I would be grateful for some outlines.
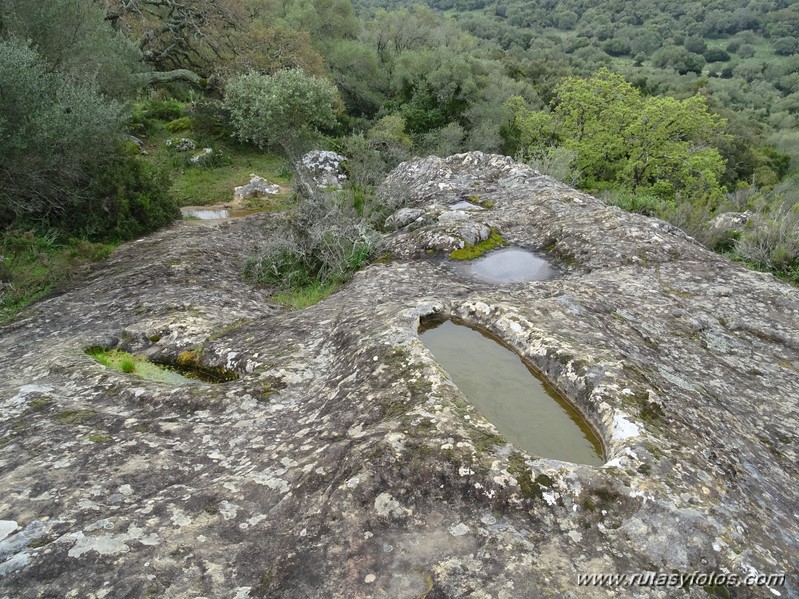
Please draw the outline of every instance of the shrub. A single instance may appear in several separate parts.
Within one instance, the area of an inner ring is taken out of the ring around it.
[[[783,205],[769,213],[761,210],[751,220],[752,226],[742,234],[735,244],[734,251],[740,259],[762,270],[770,271],[799,283],[799,209]]]
[[[628,211],[650,216],[660,216],[664,214],[667,208],[668,203],[655,195],[647,194],[639,194],[623,190],[607,190],[602,194],[601,199],[610,205],[614,205]]]
[[[227,138],[233,136],[235,132],[231,127],[229,113],[221,101],[213,99],[201,99],[192,103],[188,109],[191,115],[193,131],[200,137],[214,139]]]
[[[711,48],[706,50],[703,54],[704,58],[708,63],[717,62],[728,62],[731,58],[729,53],[722,49],[716,48]]]
[[[279,148],[292,157],[297,155],[317,137],[320,129],[332,128],[336,122],[336,116],[340,106],[340,99],[335,86],[327,80],[308,75],[298,69],[280,71],[273,75],[262,75],[254,72],[239,77],[229,83],[224,101],[237,135],[241,140],[254,143],[261,147]]]
[[[68,209],[81,194],[97,164],[104,162],[107,155],[113,151],[122,135],[123,121],[120,105],[106,100],[94,87],[74,83],[64,74],[51,71],[35,52],[19,41],[0,41],[0,80],[2,84],[2,101],[0,105],[0,179],[0,214],[7,225],[15,219],[22,217],[35,220],[50,219]]]
[[[525,163],[542,174],[549,176],[568,185],[573,186],[577,184],[581,177],[580,169],[577,163],[578,153],[577,151],[561,147],[552,146],[543,150],[536,152],[529,156],[522,158]]]
[[[319,193],[302,201],[296,211],[280,230],[275,232],[248,265],[246,274],[249,278],[278,289],[297,289],[314,285],[344,282],[368,261],[380,246],[379,235],[365,218],[360,216],[353,205],[351,194],[346,192]]]
[[[167,130],[173,133],[176,133],[188,130],[192,127],[192,123],[191,118],[187,116],[184,116],[168,122],[166,125]]]
[[[142,235],[168,224],[180,216],[180,211],[168,191],[168,182],[164,174],[158,171],[148,163],[139,158],[118,153],[100,169],[84,195],[74,200],[68,210],[54,220],[52,224],[94,240],[125,240]]]

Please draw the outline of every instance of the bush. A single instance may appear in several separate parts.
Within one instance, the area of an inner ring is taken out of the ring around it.
[[[302,201],[296,212],[284,226],[269,237],[269,241],[249,263],[246,274],[248,278],[277,289],[298,289],[310,286],[344,282],[357,270],[366,264],[379,247],[380,237],[366,218],[359,215],[352,203],[352,196],[346,192],[320,193]]]
[[[48,73],[58,73],[76,86],[97,89],[104,96],[123,101],[135,96],[144,79],[139,76],[143,66],[141,62],[142,56],[135,41],[113,27],[101,3],[94,0],[3,0],[0,4],[0,36],[10,40],[23,40],[36,51]]]
[[[628,41],[624,39],[614,38],[606,41],[601,45],[604,52],[615,57],[628,55],[631,51],[630,45]]]
[[[192,127],[192,122],[190,117],[185,116],[173,120],[168,122],[166,125],[167,130],[172,133],[176,133],[186,131]]]
[[[221,101],[213,99],[202,99],[192,103],[188,109],[191,115],[192,121],[192,129],[199,137],[203,138],[218,139],[232,137],[235,133],[230,123],[230,115]]]
[[[327,80],[311,76],[298,69],[282,70],[271,76],[252,73],[239,77],[228,84],[224,105],[230,112],[231,121],[239,139],[254,143],[261,147],[279,148],[291,157],[298,155],[317,137],[320,129],[332,128],[335,124],[340,101],[336,88]]]
[[[773,41],[773,45],[776,55],[789,56],[799,52],[799,40],[793,37],[781,37]]]
[[[708,63],[719,62],[728,62],[731,58],[729,53],[722,49],[710,48],[705,51],[703,55],[705,59]]]
[[[741,260],[759,269],[768,271],[791,280],[795,283],[799,283],[799,209],[791,209],[785,204],[770,213],[759,211],[751,221],[752,226],[744,232],[734,246],[734,251]]]
[[[601,199],[610,205],[614,205],[628,211],[650,216],[662,216],[666,211],[669,203],[660,198],[655,195],[647,194],[639,194],[623,190],[607,190],[601,195]]]
[[[567,148],[553,146],[535,153],[530,156],[521,158],[525,163],[542,174],[549,176],[568,185],[573,186],[577,184],[581,177],[581,172],[577,164],[578,152]]]
[[[38,220],[52,218],[68,209],[81,194],[97,164],[105,161],[107,155],[112,152],[121,138],[124,123],[120,105],[107,100],[92,86],[73,84],[66,75],[49,70],[34,50],[17,41],[0,42],[0,80],[2,84],[2,101],[0,105],[0,170],[0,212],[6,225],[18,218]]]
[[[691,53],[702,54],[707,50],[707,45],[703,38],[696,36],[688,36],[683,42],[683,47]]]
[[[180,216],[180,211],[168,191],[169,183],[166,177],[140,158],[118,153],[100,169],[84,196],[74,199],[68,211],[50,223],[93,240],[126,240],[148,233],[168,224]]]

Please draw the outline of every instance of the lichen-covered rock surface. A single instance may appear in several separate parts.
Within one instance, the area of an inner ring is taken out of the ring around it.
[[[799,292],[769,276],[747,270],[707,251],[664,222],[622,212],[502,157],[474,153],[406,162],[389,175],[382,193],[403,194],[411,209],[395,217],[387,241],[395,260],[367,267],[335,295],[304,311],[286,312],[241,279],[244,259],[268,232],[270,214],[200,228],[185,223],[120,248],[111,259],[66,293],[40,302],[0,332],[0,597],[366,598],[796,597],[799,550],[799,332]],[[453,316],[487,329],[536,366],[585,414],[604,440],[607,462],[599,469],[524,455],[496,435],[432,359],[417,335],[420,316]],[[561,273],[549,281],[496,286],[463,278],[441,253],[465,231],[480,234],[497,230],[511,243],[544,252]],[[83,352],[93,346],[116,347],[163,362],[188,361],[237,373],[237,381],[169,386],[105,368]],[[787,574],[785,584],[762,587],[578,587],[577,575],[647,573]],[[441,219],[448,206],[464,200],[484,208]]]

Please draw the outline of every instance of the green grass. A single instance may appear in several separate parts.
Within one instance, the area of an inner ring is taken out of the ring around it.
[[[159,366],[148,361],[143,357],[117,350],[106,350],[102,348],[90,348],[85,351],[98,362],[106,367],[126,373],[133,373],[147,380],[179,385],[188,383],[190,380],[171,370]]]
[[[271,183],[278,183],[287,187],[291,179],[284,174],[284,160],[274,155],[265,153],[253,148],[235,147],[226,147],[218,143],[213,146],[215,150],[221,147],[231,161],[228,165],[210,168],[193,166],[176,169],[173,173],[173,184],[171,190],[180,205],[205,205],[223,203],[232,201],[234,187],[248,183],[253,172],[265,178]],[[275,201],[281,200],[286,195],[290,195],[290,191],[274,197]]]
[[[338,282],[322,283],[315,282],[310,285],[293,290],[278,292],[271,297],[275,302],[294,309],[302,309],[318,303],[336,291],[342,284]]]
[[[200,363],[200,350],[189,350],[181,353],[174,364],[158,364],[151,362],[142,356],[114,349],[110,350],[100,347],[90,347],[85,350],[87,354],[106,367],[129,374],[134,374],[146,380],[174,385],[181,385],[186,384],[193,380],[201,380],[205,382],[218,383],[233,380],[239,377],[235,373],[221,368],[205,366]]]
[[[88,264],[105,258],[111,254],[116,245],[72,239],[66,242],[58,241],[54,234],[37,234],[31,231],[8,231],[0,236],[0,324],[10,320],[21,311],[70,280]]]
[[[160,123],[143,140],[148,153],[145,158],[155,164],[166,168],[169,172],[172,185],[170,190],[180,206],[199,206],[226,203],[233,201],[233,188],[248,183],[253,173],[265,178],[271,183],[276,183],[286,188],[284,192],[256,203],[252,208],[271,207],[276,204],[278,209],[282,209],[287,198],[293,194],[290,186],[291,172],[283,158],[252,146],[240,144],[228,138],[207,139],[191,129],[174,132],[168,130],[165,123]],[[194,151],[178,152],[165,144],[169,138],[186,138],[194,140],[198,148]],[[214,151],[214,158],[209,165],[192,165],[188,159],[204,147],[211,147]]]

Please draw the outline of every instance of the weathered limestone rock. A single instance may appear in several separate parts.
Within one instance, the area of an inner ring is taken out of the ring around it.
[[[208,147],[202,149],[191,157],[189,161],[194,164],[198,164],[205,163],[213,154],[213,149]]]
[[[615,209],[502,157],[475,153],[405,162],[389,176],[387,187],[404,187],[413,208],[429,214],[466,196],[479,196],[489,208],[469,215],[470,223],[498,228],[510,242],[545,252],[563,274],[547,281],[497,286],[464,278],[440,255],[417,257],[425,230],[434,235],[443,226],[436,217],[392,233],[386,241],[400,259],[366,268],[339,292],[303,312],[282,312],[240,278],[244,258],[267,234],[272,214],[197,228],[185,223],[123,247],[75,288],[36,304],[0,334],[0,597],[310,597],[387,598],[708,597],[798,597],[799,291],[712,254],[666,223]],[[607,462],[601,469],[527,456],[493,436],[494,429],[475,412],[418,339],[419,318],[431,314],[452,315],[486,328],[542,370],[590,421],[604,440]],[[197,382],[175,388],[104,368],[83,352],[91,345],[119,345],[131,351],[168,357],[194,350],[204,364],[233,369],[241,378],[218,386]],[[788,573],[784,586],[715,588],[630,586],[577,587],[577,574],[633,574],[644,572]]]
[[[314,150],[303,156],[296,166],[297,184],[304,195],[309,197],[319,190],[334,189],[340,189],[342,184],[348,178],[341,167],[346,160],[344,156],[331,151]]]
[[[166,146],[171,147],[180,152],[191,151],[196,150],[196,144],[193,140],[186,138],[170,138],[165,141]]]
[[[710,221],[709,225],[710,229],[716,232],[742,232],[753,215],[749,210],[744,212],[728,212],[720,214]]]
[[[240,200],[267,195],[276,195],[280,190],[279,186],[275,184],[271,184],[265,179],[256,174],[251,173],[251,177],[250,182],[242,186],[235,187],[234,192],[234,200]]]

